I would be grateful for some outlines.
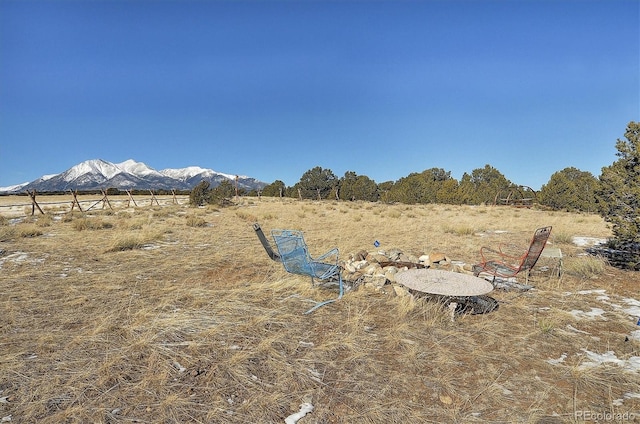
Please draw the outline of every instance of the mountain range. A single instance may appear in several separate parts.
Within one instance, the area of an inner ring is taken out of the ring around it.
[[[0,188],[0,193],[17,193],[26,191],[49,192],[55,192],[73,190],[81,191],[114,188],[122,190],[189,190],[202,181],[208,181],[211,187],[215,187],[224,181],[229,181],[235,185],[237,177],[238,187],[249,191],[263,188],[267,184],[251,177],[225,174],[196,166],[178,169],[167,169],[158,171],[141,162],[130,159],[120,163],[113,163],[100,159],[84,161],[59,174],[45,175],[31,182],[8,187]]]

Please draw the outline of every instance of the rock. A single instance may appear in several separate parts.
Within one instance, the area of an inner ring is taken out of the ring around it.
[[[365,260],[368,255],[368,252],[364,250],[362,250],[360,251],[354,255],[354,261],[360,261]]]
[[[369,262],[365,261],[367,260],[363,260],[361,261],[355,262],[356,269],[360,270],[365,268],[369,266]]]
[[[403,286],[394,284],[392,287],[393,287],[393,290],[396,296],[401,297],[410,296],[410,294],[407,288]]]
[[[349,276],[348,281],[357,281],[363,277],[364,275],[362,272],[358,271],[356,271]]]
[[[368,255],[366,259],[367,259],[368,262],[373,263],[373,262],[377,263],[389,261],[388,257],[384,255],[377,253],[379,254],[372,254]]]
[[[386,279],[387,280],[391,283],[395,283],[396,281],[396,272],[393,272],[389,270],[387,270],[384,275]]]
[[[396,274],[400,270],[397,266],[391,265],[384,267],[383,270],[385,274],[389,273]]]
[[[450,269],[454,272],[460,273],[464,273],[464,270],[463,265],[454,263],[453,265],[452,263],[452,269]]]
[[[371,291],[375,290],[376,286],[371,283],[365,282],[362,287],[367,290]]]
[[[402,254],[399,255],[398,261],[401,262],[418,263],[420,263],[419,262],[418,258],[414,255],[402,253]]]
[[[430,267],[462,273],[472,273],[472,266],[460,261],[452,261],[443,252],[432,252],[428,254],[423,254],[418,257],[403,252],[399,249],[395,248],[385,252],[384,250],[368,253],[362,250],[350,256],[350,259],[343,263],[343,280],[353,283],[362,283],[365,289],[372,290],[382,293],[392,293],[396,295],[402,289],[382,290],[385,286],[396,282],[396,275],[399,271],[417,267]],[[406,290],[403,285],[399,287]]]
[[[384,271],[383,273],[382,268],[379,264],[376,263],[372,263],[374,264],[370,264],[363,268],[361,268],[362,272],[367,275],[384,275]]]
[[[448,262],[448,258],[447,257],[444,253],[438,252],[433,252],[428,255],[430,259],[431,263],[438,263],[446,261]]]
[[[453,267],[451,263],[446,261],[442,261],[434,265],[438,268],[435,268],[441,270],[453,271]]]
[[[403,252],[399,249],[398,248],[394,248],[387,252],[386,256],[388,257],[390,261],[399,261],[399,259]]]
[[[387,282],[386,276],[382,275],[365,275],[364,279],[366,283],[364,284],[368,283],[372,284],[375,288],[380,288],[384,286]]]

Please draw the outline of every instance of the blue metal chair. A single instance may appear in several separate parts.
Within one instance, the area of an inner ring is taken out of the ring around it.
[[[304,314],[309,314],[320,307],[333,302],[342,298],[344,292],[343,283],[341,276],[341,269],[338,263],[339,257],[339,249],[335,248],[316,258],[311,257],[307,246],[301,231],[274,229],[271,233],[278,252],[279,261],[283,264],[286,271],[290,273],[309,276],[313,286],[316,280],[329,281],[338,281],[339,287],[339,296],[335,299],[319,302]]]

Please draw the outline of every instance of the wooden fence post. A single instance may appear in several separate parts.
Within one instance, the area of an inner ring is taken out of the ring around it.
[[[105,208],[105,204],[107,204],[112,211],[113,209],[108,198],[107,193],[106,191],[101,189],[103,196],[102,200],[103,204],[102,208],[104,209]]]
[[[149,191],[151,195],[151,206],[153,205],[154,201],[155,201],[158,206],[160,206],[159,203],[152,190],[149,190]]]
[[[77,198],[77,190],[74,191],[70,190],[71,193],[73,197],[72,206],[70,212],[72,212],[73,211],[75,206],[77,205],[79,210],[82,212],[84,212],[83,211],[79,202]]]
[[[31,215],[32,217],[35,213],[35,209],[37,208],[40,212],[40,213],[44,215],[44,213],[43,211],[38,204],[36,200],[36,190],[33,190],[33,193],[32,193],[27,190],[27,192],[31,198],[32,204],[32,211]]]
[[[138,206],[134,198],[133,198],[130,190],[125,190],[128,196],[127,207],[129,207],[131,202],[133,202],[134,206]]]

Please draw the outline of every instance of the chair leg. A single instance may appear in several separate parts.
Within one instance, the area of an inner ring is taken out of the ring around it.
[[[341,277],[341,274],[337,274],[339,275],[339,296],[336,298],[321,302],[317,302],[315,306],[304,313],[305,315],[310,313],[321,307],[334,302],[341,299],[343,295],[344,292],[343,287],[343,281]]]

